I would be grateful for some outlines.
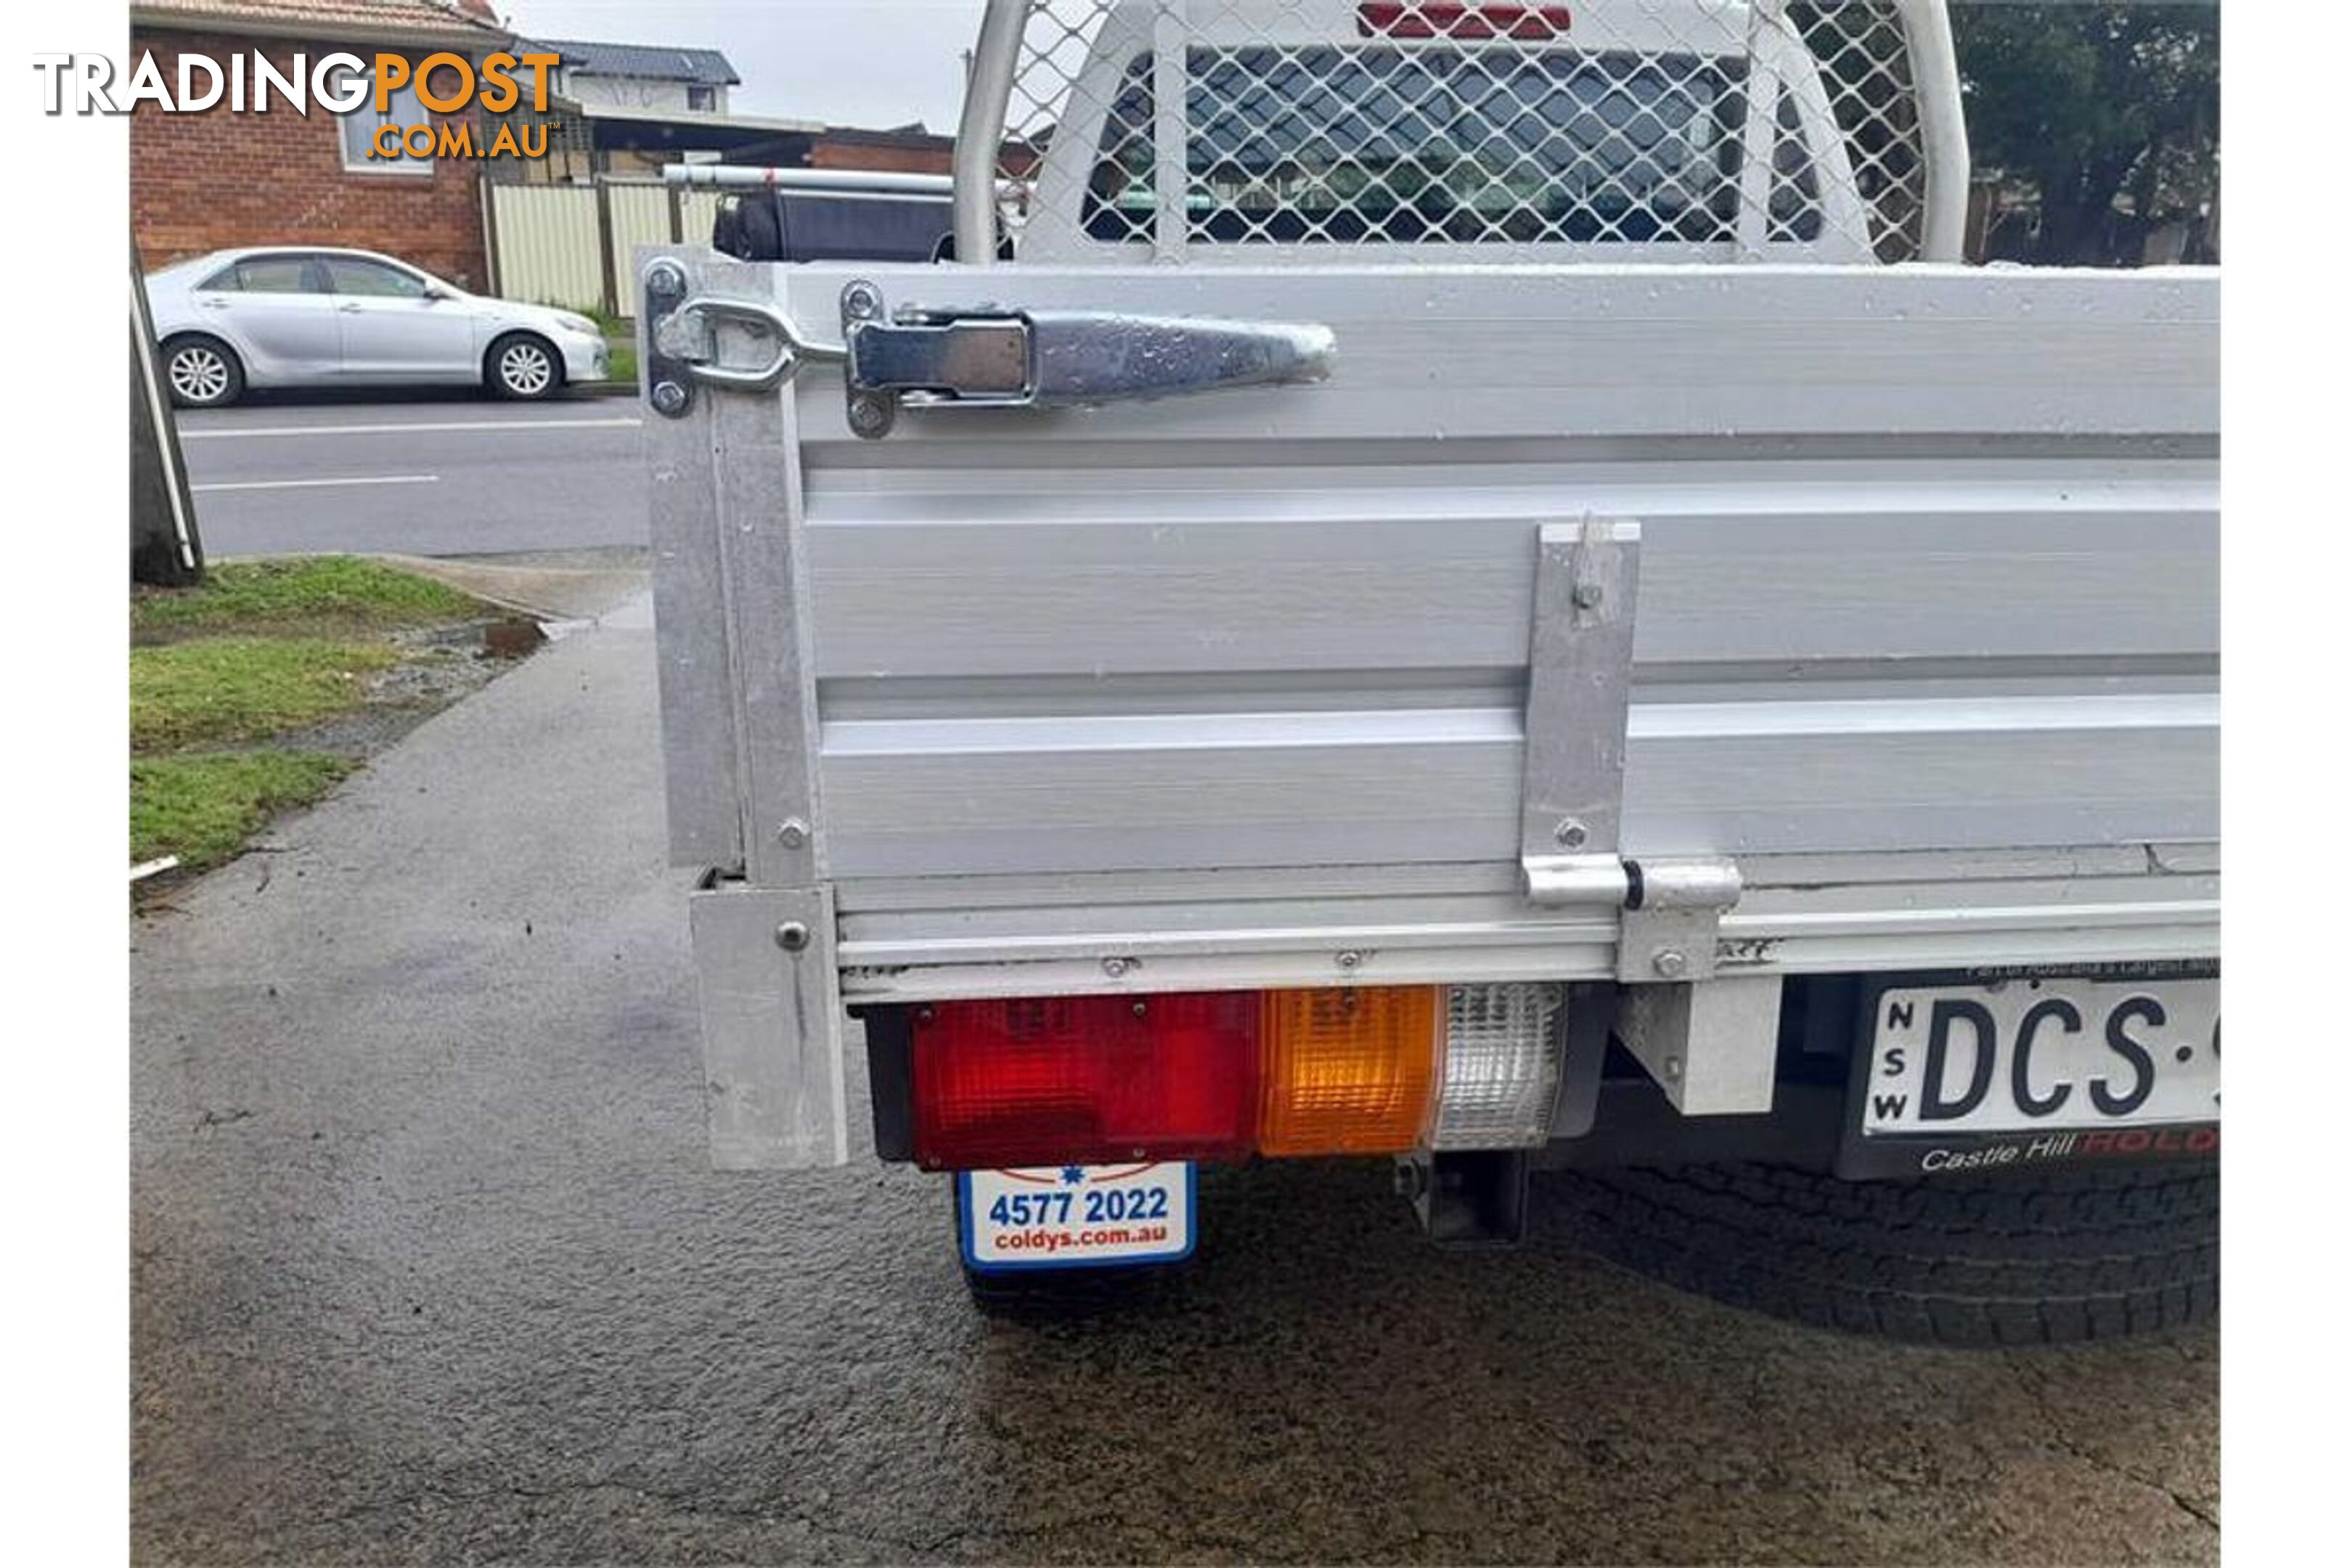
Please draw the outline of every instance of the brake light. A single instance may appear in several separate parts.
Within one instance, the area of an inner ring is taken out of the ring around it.
[[[1560,988],[1541,984],[1343,988],[943,1003],[921,1010],[913,1026],[914,1155],[922,1166],[952,1169],[1174,1159],[1204,1159],[1524,1147],[1545,1141],[1559,1079]]]
[[[1572,22],[1569,6],[1472,3],[1468,0],[1368,0],[1358,7],[1359,35],[1367,37],[1543,40],[1567,37]]]
[[[1241,1158],[1252,1149],[1257,1084],[1257,996],[1248,992],[1141,996],[1105,996],[942,1003],[919,1013],[912,1033],[916,1159],[927,1167],[961,1168],[1136,1160]]]

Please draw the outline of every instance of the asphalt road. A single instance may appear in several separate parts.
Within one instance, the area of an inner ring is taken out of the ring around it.
[[[205,548],[213,556],[320,551],[462,555],[646,545],[648,479],[642,450],[642,407],[635,397],[580,395],[532,405],[490,402],[472,394],[435,392],[357,399],[288,395],[222,410],[181,412],[180,430]]]
[[[1976,1354],[1884,1346],[1738,1313],[1619,1272],[1582,1254],[1554,1217],[1517,1253],[1449,1256],[1426,1248],[1379,1164],[1278,1162],[1204,1179],[1202,1246],[1186,1294],[1155,1311],[1043,1329],[980,1319],[961,1297],[943,1180],[859,1159],[838,1172],[722,1176],[706,1165],[681,873],[664,866],[650,642],[644,607],[566,640],[423,727],[319,809],[137,922],[133,964],[133,1542],[142,1563],[1007,1560],[2076,1563],[2217,1561],[2217,1340],[2212,1331],[2063,1352]]]

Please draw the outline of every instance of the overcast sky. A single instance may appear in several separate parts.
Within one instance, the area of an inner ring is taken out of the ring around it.
[[[724,51],[744,81],[730,92],[730,109],[737,114],[808,119],[841,125],[883,128],[920,119],[933,131],[952,132],[961,99],[961,53],[975,37],[982,0],[494,0],[506,24],[522,35],[622,43],[713,47]]]

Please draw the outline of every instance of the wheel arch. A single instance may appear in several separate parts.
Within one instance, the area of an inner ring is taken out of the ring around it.
[[[207,341],[218,345],[231,355],[249,385],[257,384],[257,361],[255,355],[231,334],[203,326],[187,326],[160,333],[157,340],[158,358],[167,358],[176,346],[193,340]]]

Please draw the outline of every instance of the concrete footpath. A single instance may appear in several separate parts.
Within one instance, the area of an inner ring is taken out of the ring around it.
[[[1880,1346],[1743,1315],[1613,1271],[1550,1229],[1514,1254],[1440,1255],[1422,1245],[1381,1163],[1276,1163],[1204,1177],[1202,1257],[1180,1302],[1135,1316],[1043,1329],[982,1321],[962,1300],[944,1181],[872,1163],[797,1175],[719,1175],[706,1168],[681,873],[665,866],[649,610],[640,597],[427,722],[317,809],[136,922],[132,967],[133,1542],[139,1563],[1318,1560],[2212,1563],[2218,1556],[2215,1335],[2058,1353],[1967,1354]]]

